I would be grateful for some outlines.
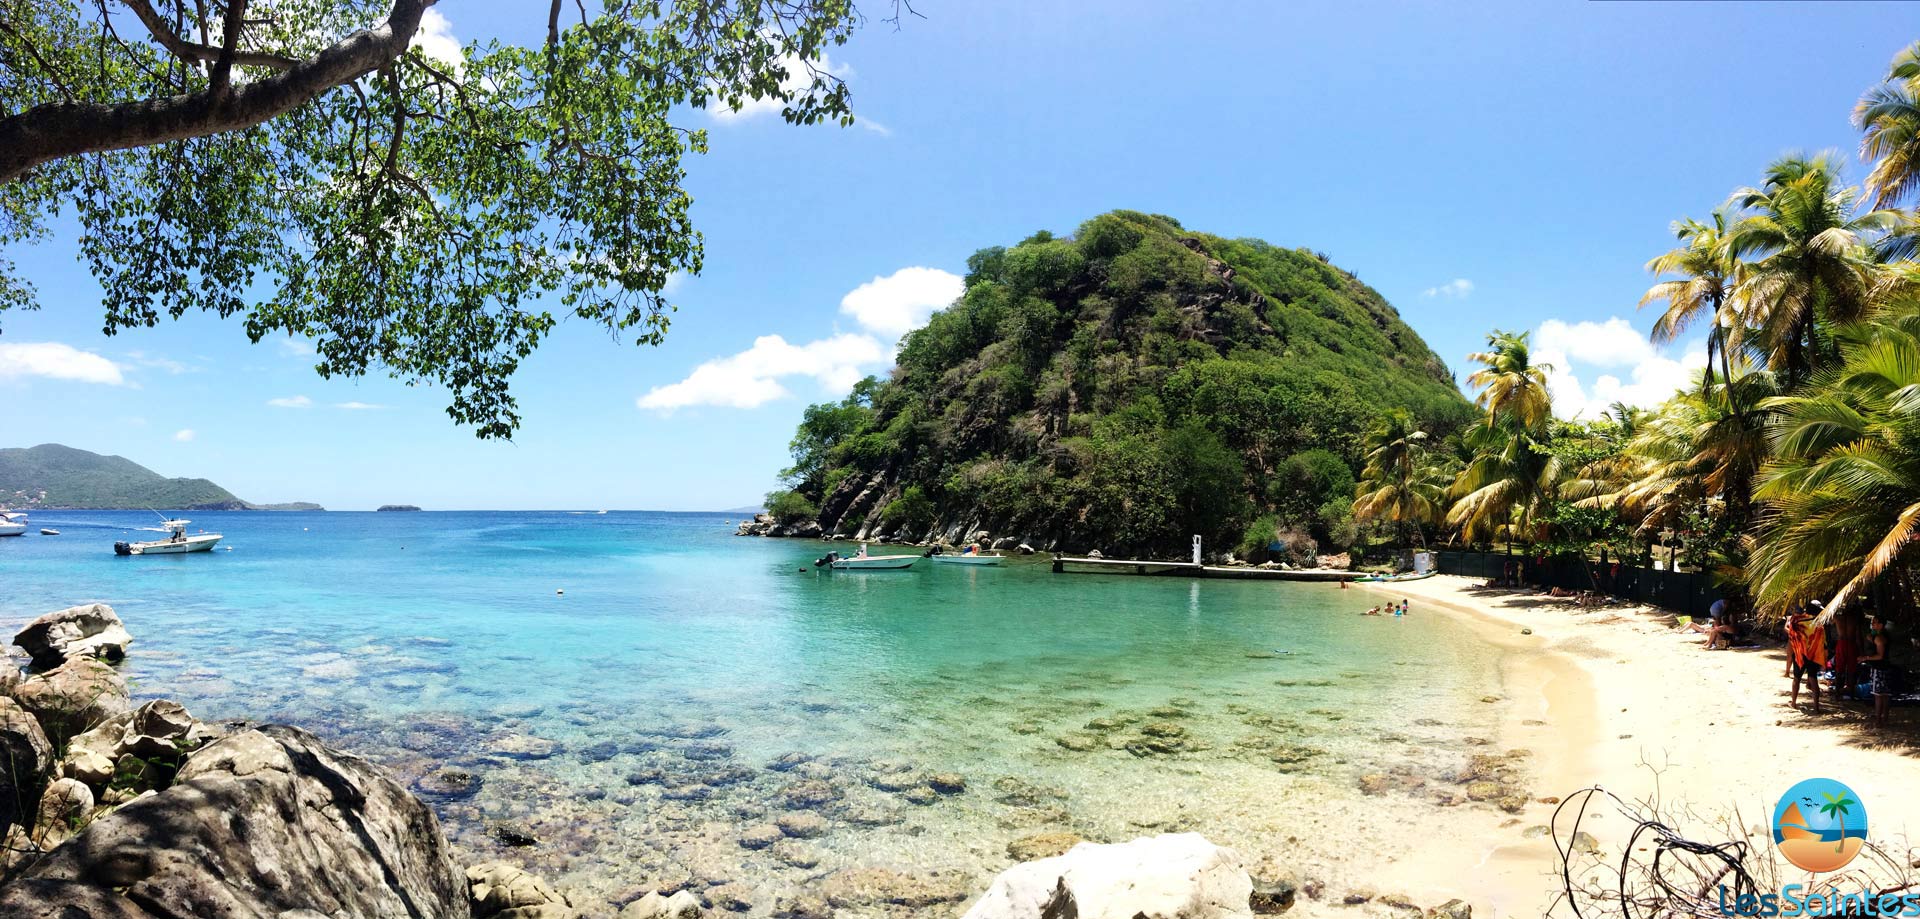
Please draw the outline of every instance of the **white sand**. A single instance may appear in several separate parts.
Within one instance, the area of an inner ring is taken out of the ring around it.
[[[1794,783],[1817,775],[1837,779],[1857,791],[1868,811],[1874,841],[1902,853],[1920,826],[1920,749],[1872,732],[1857,708],[1835,710],[1829,703],[1818,718],[1789,707],[1781,649],[1705,651],[1699,634],[1676,629],[1671,614],[1643,607],[1582,608],[1538,595],[1479,590],[1480,579],[1443,575],[1421,581],[1371,587],[1411,601],[1411,615],[1455,615],[1480,624],[1490,639],[1515,649],[1503,677],[1511,703],[1501,746],[1533,750],[1531,787],[1535,796],[1561,796],[1596,783],[1631,801],[1659,795],[1669,813],[1692,810],[1702,821],[1677,828],[1695,838],[1715,838],[1716,822],[1736,813],[1749,828],[1765,834],[1775,801]],[[1382,875],[1377,890],[1403,890],[1424,906],[1458,896],[1474,905],[1474,916],[1540,916],[1558,889],[1551,841],[1521,837],[1523,828],[1547,823],[1553,807],[1535,803],[1512,825],[1488,832],[1485,819],[1460,813],[1454,838],[1432,838]],[[1582,826],[1616,856],[1630,823],[1611,812]],[[1355,915],[1351,907],[1308,903],[1307,914]],[[1895,727],[1911,734],[1912,712],[1895,709]],[[1755,835],[1755,844],[1771,845],[1767,835]]]

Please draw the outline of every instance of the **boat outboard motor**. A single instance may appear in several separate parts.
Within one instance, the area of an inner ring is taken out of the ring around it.
[[[127,556],[131,555],[131,548],[130,543],[123,541],[119,541],[114,544],[114,551],[116,555],[123,556]]]
[[[837,551],[828,553],[824,556],[816,560],[814,564],[816,568],[828,565],[835,561],[839,558]]]

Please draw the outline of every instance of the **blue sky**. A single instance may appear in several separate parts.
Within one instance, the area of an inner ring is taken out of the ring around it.
[[[99,290],[62,239],[10,256],[30,266],[44,309],[0,316],[0,447],[55,442],[129,457],[167,475],[206,475],[252,501],[313,500],[344,510],[402,501],[434,508],[723,508],[751,502],[771,486],[799,411],[862,372],[884,372],[896,330],[924,316],[974,251],[1122,207],[1174,215],[1191,229],[1319,249],[1381,291],[1457,371],[1491,326],[1534,329],[1540,349],[1560,366],[1555,395],[1568,413],[1616,396],[1651,403],[1685,370],[1686,344],[1662,351],[1644,344],[1644,261],[1670,246],[1669,221],[1706,212],[1786,150],[1841,148],[1860,178],[1849,109],[1902,45],[1920,36],[1920,18],[1909,4],[1641,3],[1192,4],[917,0],[924,19],[871,24],[826,62],[849,78],[862,126],[793,128],[766,113],[687,113],[685,123],[712,127],[712,153],[688,162],[695,220],[706,237],[706,271],[673,287],[679,310],[663,347],[635,349],[582,324],[562,327],[516,378],[525,424],[512,443],[482,442],[444,417],[445,393],[380,379],[320,381],[293,342],[247,343],[239,324],[198,317],[109,338],[100,335]],[[545,23],[523,3],[441,0],[439,29],[458,38],[538,35]]]

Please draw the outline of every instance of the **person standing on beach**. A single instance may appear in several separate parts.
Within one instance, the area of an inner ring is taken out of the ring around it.
[[[1803,675],[1812,693],[1811,714],[1820,714],[1820,674],[1826,663],[1825,631],[1814,622],[1814,607],[1803,606],[1796,608],[1787,621],[1786,628],[1788,644],[1789,671],[1792,681],[1790,705],[1797,707]]]
[[[1868,668],[1871,693],[1874,705],[1873,723],[1876,728],[1884,730],[1888,724],[1892,676],[1888,652],[1887,622],[1883,617],[1876,615],[1869,620],[1866,647],[1868,653],[1859,657],[1859,662]]]
[[[1831,662],[1834,679],[1834,693],[1837,698],[1852,698],[1856,697],[1859,678],[1861,639],[1860,613],[1843,609],[1835,620],[1835,641]]]

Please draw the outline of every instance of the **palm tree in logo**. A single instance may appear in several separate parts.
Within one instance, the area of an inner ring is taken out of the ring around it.
[[[1834,793],[1822,792],[1822,796],[1827,803],[1819,807],[1820,813],[1837,819],[1840,827],[1840,839],[1835,852],[1843,851],[1846,832],[1844,817],[1849,813],[1849,808],[1858,803],[1843,793]]]

